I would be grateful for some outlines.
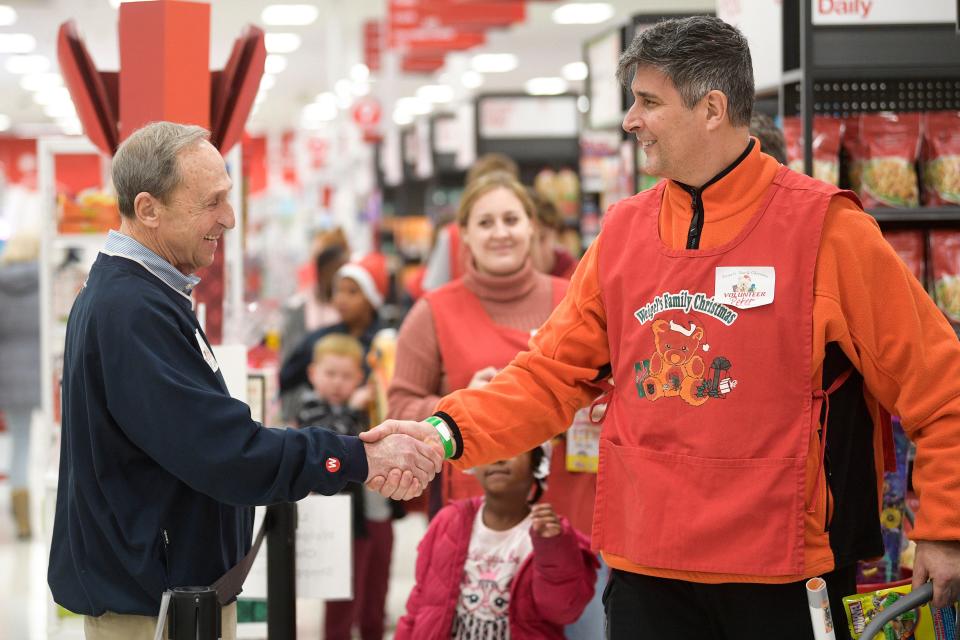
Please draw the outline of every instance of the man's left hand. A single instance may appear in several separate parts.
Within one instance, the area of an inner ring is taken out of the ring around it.
[[[929,581],[933,582],[934,591],[932,606],[940,608],[947,607],[960,598],[960,541],[926,541],[920,540],[917,544],[913,576],[913,588],[916,589]]]

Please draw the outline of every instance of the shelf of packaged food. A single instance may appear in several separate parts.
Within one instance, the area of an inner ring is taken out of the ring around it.
[[[946,224],[953,225],[960,224],[960,206],[955,207],[926,207],[903,209],[886,208],[872,209],[867,211],[881,223],[912,224],[922,224],[926,225],[937,224]]]
[[[107,233],[69,233],[67,234],[58,234],[53,237],[53,243],[56,248],[76,248],[91,249],[97,251],[103,247],[107,237]]]

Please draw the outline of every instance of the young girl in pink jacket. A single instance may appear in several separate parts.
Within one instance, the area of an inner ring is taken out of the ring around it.
[[[419,547],[416,571],[416,584],[407,602],[407,613],[399,620],[395,640],[471,639],[563,640],[563,626],[576,621],[593,595],[597,562],[586,538],[571,527],[568,521],[555,513],[549,504],[534,504],[542,494],[549,465],[549,456],[541,447],[513,458],[473,469],[484,490],[484,496],[457,501],[438,512]]]

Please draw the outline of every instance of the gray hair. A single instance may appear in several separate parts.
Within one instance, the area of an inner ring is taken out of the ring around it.
[[[648,65],[658,70],[670,79],[679,92],[686,107],[691,110],[709,91],[718,90],[727,95],[729,120],[733,126],[748,126],[753,108],[754,96],[754,82],[751,56],[746,38],[734,27],[715,17],[696,16],[687,18],[665,20],[637,34],[619,60],[616,78],[628,89],[639,66]]]
[[[135,217],[134,200],[140,192],[149,193],[164,203],[182,179],[178,158],[179,153],[184,149],[201,141],[209,139],[210,132],[202,127],[194,125],[184,125],[171,122],[161,121],[147,124],[134,132],[121,144],[113,159],[112,177],[117,196],[120,213],[129,218]]]

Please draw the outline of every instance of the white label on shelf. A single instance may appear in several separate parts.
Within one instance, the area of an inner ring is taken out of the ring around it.
[[[916,2],[906,2],[902,0],[810,0],[813,25],[917,24],[938,23],[955,23],[957,19],[957,0],[920,0]]]

